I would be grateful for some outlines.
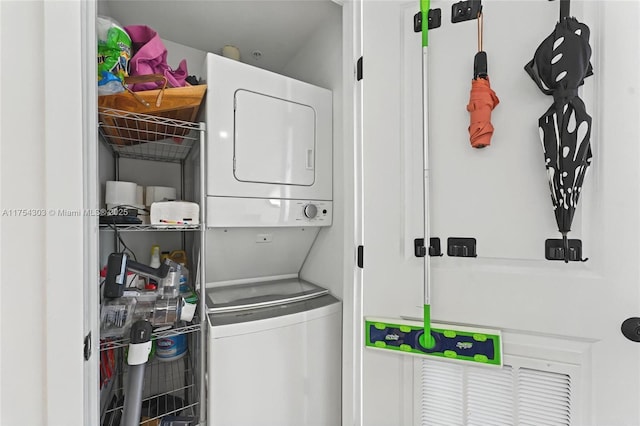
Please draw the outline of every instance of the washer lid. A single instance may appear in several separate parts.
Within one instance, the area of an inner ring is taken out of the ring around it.
[[[206,290],[208,312],[212,313],[236,311],[261,308],[305,300],[322,296],[330,292],[326,289],[297,278],[278,280],[246,284],[210,288]]]

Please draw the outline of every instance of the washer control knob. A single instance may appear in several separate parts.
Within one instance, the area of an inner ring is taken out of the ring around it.
[[[317,213],[317,206],[313,204],[307,204],[304,208],[304,214],[306,218],[312,219],[316,217]]]

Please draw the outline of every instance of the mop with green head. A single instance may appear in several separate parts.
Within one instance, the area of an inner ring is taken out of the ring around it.
[[[395,351],[401,353],[419,356],[438,357],[442,359],[471,362],[480,364],[498,366],[502,366],[502,348],[500,331],[481,328],[457,326],[431,323],[430,286],[430,274],[429,255],[425,259],[424,300],[423,322],[400,319],[365,318],[365,345],[370,348]],[[420,7],[422,18],[422,75],[423,97],[423,145],[424,153],[423,157],[425,173],[424,188],[425,209],[425,234],[429,235],[429,222],[426,218],[429,200],[428,187],[428,161],[427,72],[428,21],[430,0],[421,0]]]

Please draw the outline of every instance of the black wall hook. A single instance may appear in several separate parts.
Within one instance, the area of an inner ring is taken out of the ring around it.
[[[447,255],[453,257],[477,257],[477,248],[476,239],[471,237],[449,237],[447,240]]]
[[[440,238],[436,237],[432,237],[431,236],[428,250],[429,256],[434,257],[442,257],[443,255],[442,251],[441,250],[441,245]]]
[[[441,27],[441,11],[440,7],[435,9],[429,9],[427,19],[428,17],[428,22],[427,29],[435,29]],[[423,13],[419,12],[414,15],[414,32],[418,33],[422,31],[422,14]]]
[[[588,258],[582,258],[582,242],[578,239],[568,239],[565,241],[562,239],[547,239],[545,242],[545,257],[547,260],[564,261],[565,263],[578,261],[583,262],[588,261]]]
[[[462,22],[470,20],[477,19],[479,15],[482,11],[482,5],[481,0],[468,0],[466,1],[461,1],[452,5],[451,14],[451,22],[454,23]]]

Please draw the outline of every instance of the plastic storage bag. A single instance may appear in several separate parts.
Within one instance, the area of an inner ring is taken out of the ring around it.
[[[98,94],[105,94],[118,93],[124,91],[123,82],[128,75],[129,62],[131,57],[131,39],[126,31],[116,22],[112,18],[98,16],[96,25],[98,42]]]

